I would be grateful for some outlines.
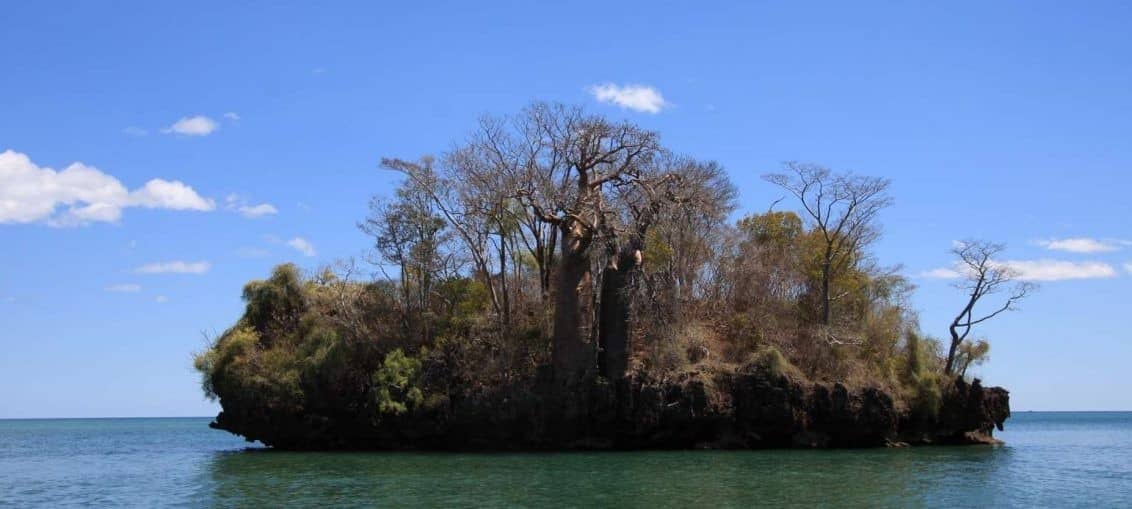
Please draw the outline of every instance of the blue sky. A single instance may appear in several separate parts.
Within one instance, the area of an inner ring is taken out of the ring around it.
[[[533,100],[565,101],[657,130],[675,150],[724,164],[741,191],[742,211],[762,211],[782,194],[758,178],[790,159],[892,178],[896,204],[881,216],[886,232],[875,248],[881,263],[900,264],[919,286],[914,299],[924,330],[940,337],[962,298],[945,280],[926,276],[948,265],[951,242],[972,236],[1006,242],[1009,260],[1043,286],[1019,311],[1002,317],[978,331],[992,341],[992,361],[978,372],[989,382],[1010,388],[1015,410],[1132,409],[1132,333],[1127,321],[1132,281],[1132,230],[1128,223],[1132,124],[1132,4],[1116,2],[774,3],[455,3],[413,7],[372,2],[321,7],[227,2],[165,3],[22,2],[7,5],[0,40],[0,323],[0,417],[212,415],[218,407],[202,398],[190,354],[240,316],[240,286],[286,260],[308,268],[365,252],[367,240],[353,225],[364,216],[369,195],[388,192],[395,177],[376,168],[380,157],[411,157],[443,151],[468,131],[481,113],[512,113]]]

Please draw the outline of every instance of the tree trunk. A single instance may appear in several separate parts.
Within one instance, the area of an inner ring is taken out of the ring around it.
[[[599,314],[598,363],[601,375],[610,380],[616,380],[624,377],[628,367],[630,340],[628,328],[631,301],[628,287],[633,270],[637,267],[635,249],[625,248],[617,256],[616,265],[607,267],[602,276],[601,287],[601,307]]]
[[[827,262],[823,264],[822,271],[822,323],[827,327],[831,325],[832,319],[832,314],[830,294],[830,264]]]
[[[500,285],[502,300],[501,305],[502,309],[501,318],[502,325],[505,330],[509,329],[511,324],[511,310],[510,297],[507,285],[507,261],[506,259],[507,247],[505,235],[501,228],[499,235],[499,250],[500,276]]]
[[[958,346],[962,343],[962,339],[956,331],[956,326],[953,324],[950,328],[951,342],[945,367],[944,372],[947,375],[951,375],[954,367],[954,361]]]
[[[563,253],[558,268],[558,285],[554,297],[555,302],[552,341],[552,361],[555,378],[561,382],[572,382],[588,376],[592,370],[590,357],[587,353],[590,314],[583,309],[584,296],[590,284],[590,265],[584,249],[579,246],[575,235],[562,231],[562,247]]]

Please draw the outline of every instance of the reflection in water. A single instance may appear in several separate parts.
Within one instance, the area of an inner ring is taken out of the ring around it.
[[[995,486],[996,469],[1007,462],[1008,448],[973,447],[888,450],[806,451],[708,451],[493,454],[388,453],[299,453],[255,451],[216,453],[209,464],[203,500],[216,507],[255,505],[319,505],[534,506],[619,506],[642,507],[702,505],[744,507],[768,504],[807,507],[826,505],[849,507],[969,506],[999,503]],[[978,502],[969,497],[978,492]]]
[[[1002,436],[1008,446],[817,451],[693,451],[531,454],[361,453],[293,453],[245,449],[242,439],[207,428],[208,419],[0,420],[0,506],[29,507],[90,506],[274,507],[475,506],[501,507],[588,506],[665,507],[703,506],[886,507],[1132,507],[1132,413],[1021,413],[1010,420]]]

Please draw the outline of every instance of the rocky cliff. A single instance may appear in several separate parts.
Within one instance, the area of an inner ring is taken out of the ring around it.
[[[843,385],[808,382],[769,374],[752,367],[722,374],[690,373],[677,380],[656,380],[637,375],[611,384],[600,378],[571,387],[557,387],[548,375],[521,383],[438,394],[409,412],[372,419],[364,412],[349,410],[288,413],[275,412],[268,406],[241,406],[221,399],[223,410],[211,426],[281,449],[432,449],[455,450],[569,449],[861,447],[931,444],[994,443],[993,434],[1010,415],[1008,391],[958,379],[944,392],[937,412],[918,412],[898,405],[892,395],[875,388],[849,388]]]

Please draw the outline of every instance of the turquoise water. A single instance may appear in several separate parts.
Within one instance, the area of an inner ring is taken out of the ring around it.
[[[693,451],[618,453],[494,454],[384,453],[286,453],[251,449],[239,438],[207,428],[208,419],[0,420],[0,506],[142,506],[224,507],[407,506],[576,506],[684,507],[688,506],[975,507],[1132,507],[1132,413],[1019,413],[1007,422],[1006,446],[818,451]]]

